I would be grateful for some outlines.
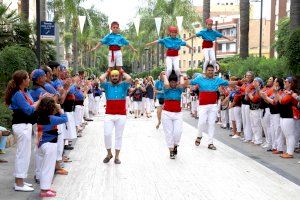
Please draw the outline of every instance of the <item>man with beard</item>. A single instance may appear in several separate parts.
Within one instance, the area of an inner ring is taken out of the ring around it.
[[[126,98],[128,90],[130,86],[131,78],[129,75],[122,70],[118,71],[119,70],[110,70],[110,67],[107,72],[100,76],[101,87],[104,88],[106,97],[106,109],[104,123],[104,136],[105,144],[107,151],[107,155],[103,162],[108,163],[113,156],[111,151],[112,145],[112,132],[115,127],[115,157],[114,164],[121,164],[121,161],[119,159],[119,155],[122,143],[122,135],[125,127],[126,119]],[[122,81],[119,79],[120,75],[125,78],[125,81]],[[107,75],[111,81],[106,82]]]

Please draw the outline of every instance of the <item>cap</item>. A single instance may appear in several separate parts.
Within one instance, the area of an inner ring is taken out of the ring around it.
[[[176,26],[169,26],[169,29],[168,27],[169,32],[179,33],[178,32],[178,30]]]
[[[213,20],[209,18],[205,20],[206,24],[213,24]]]
[[[45,70],[39,69],[34,69],[36,70],[32,71],[31,75],[32,81],[36,81],[39,77],[44,76],[46,75],[44,71]]]

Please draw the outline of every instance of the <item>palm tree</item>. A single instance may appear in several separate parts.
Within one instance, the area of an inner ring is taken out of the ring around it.
[[[290,3],[290,15],[291,21],[290,26],[292,30],[297,30],[295,29],[300,28],[300,1],[298,0],[291,0]]]
[[[245,58],[249,56],[249,17],[249,7],[250,5],[249,0],[240,0],[240,56],[241,58]]]
[[[205,27],[205,20],[209,18],[210,18],[210,0],[203,0],[203,13],[202,26]]]
[[[29,0],[21,0],[21,12],[23,17],[27,22],[29,18]]]

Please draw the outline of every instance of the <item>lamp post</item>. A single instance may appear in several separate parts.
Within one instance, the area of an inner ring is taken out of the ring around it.
[[[260,33],[259,48],[259,57],[262,57],[262,22],[263,8],[263,0],[261,0],[261,6],[260,10],[261,8],[260,17]]]
[[[144,69],[148,71],[148,74],[150,74],[150,51],[149,50],[151,49],[148,48],[143,49],[145,50],[146,58],[146,69]]]
[[[36,53],[38,61],[38,67],[40,67],[41,63],[41,45],[40,47],[41,39],[40,22],[40,0],[36,0],[36,28],[37,26],[36,35],[37,39],[36,44]]]

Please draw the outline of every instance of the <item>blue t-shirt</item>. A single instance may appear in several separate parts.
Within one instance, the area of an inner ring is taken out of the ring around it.
[[[100,85],[105,91],[105,95],[107,100],[125,100],[127,95],[127,92],[130,87],[130,84],[124,81],[119,84],[113,84],[110,82],[105,82],[100,84]]]
[[[165,86],[163,90],[164,92],[164,100],[176,100],[180,101],[181,99],[182,92],[185,90],[182,88],[165,88]]]
[[[63,81],[57,78],[56,78],[52,80],[51,83],[56,90],[59,90],[59,88],[63,87]]]
[[[186,46],[186,42],[181,39],[177,37],[174,38],[170,37],[166,37],[161,39],[160,40],[159,38],[158,43],[164,45],[167,49],[171,49],[180,50],[181,45],[182,46]]]
[[[38,87],[32,90],[30,90],[30,94],[34,101],[35,102],[39,100],[39,96],[44,94],[48,92],[43,88],[41,87]]]
[[[62,114],[58,116],[54,115],[51,115],[49,116],[50,124],[44,125],[39,125],[38,123],[39,128],[41,127],[43,132],[41,140],[39,142],[39,147],[43,144],[47,142],[53,141],[54,139],[58,137],[58,136],[51,134],[47,133],[47,131],[49,131],[57,129],[57,125],[65,123],[68,121],[67,115],[66,114]]]
[[[35,110],[35,108],[29,104],[29,103],[26,99],[24,94],[20,91],[17,91],[12,97],[12,102],[10,106],[8,107],[12,110],[22,110],[25,114],[29,116],[33,114]],[[33,100],[30,94],[27,92],[26,94],[28,98],[30,98],[32,101],[33,103]]]
[[[210,41],[212,42],[216,40],[216,38],[220,37],[224,37],[223,36],[220,32],[213,30],[204,29],[196,33],[196,36],[201,37],[204,39],[202,40]]]
[[[129,43],[121,34],[117,34],[111,33],[107,35],[100,41],[100,42],[105,45],[109,46],[116,45],[121,47],[129,44]]]
[[[157,99],[161,99],[164,98],[164,94],[163,91],[164,85],[163,81],[159,80],[158,79],[155,83],[155,89],[162,92],[163,93],[156,93],[156,97]]]
[[[223,78],[217,77],[211,78],[207,78],[203,76],[198,76],[189,83],[192,85],[198,85],[199,87],[199,91],[218,91],[219,86],[228,86],[229,84],[230,83],[226,80],[221,79]]]
[[[58,91],[55,89],[53,85],[49,83],[45,83],[44,87],[47,92],[54,95],[60,95]]]
[[[75,100],[79,101],[83,101],[84,99],[84,95],[82,91],[81,92],[80,88],[75,87],[75,94],[74,92],[75,96]]]

